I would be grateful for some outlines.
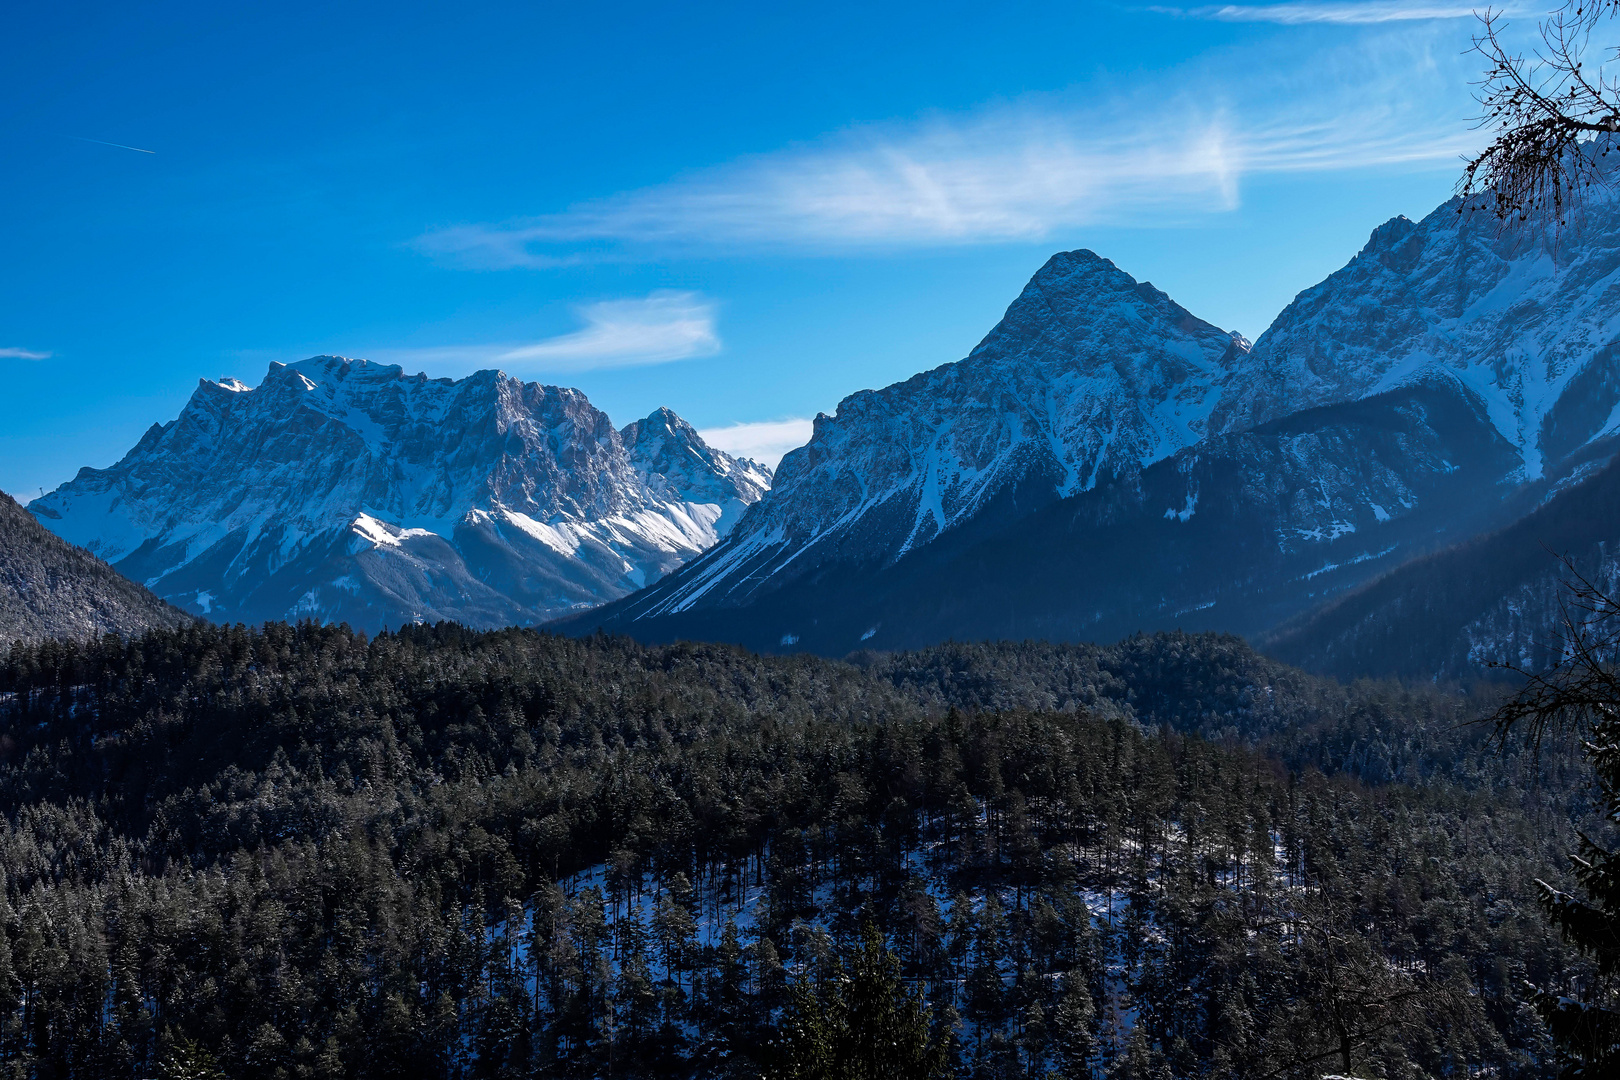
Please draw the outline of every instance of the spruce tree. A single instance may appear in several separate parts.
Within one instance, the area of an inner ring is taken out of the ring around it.
[[[824,978],[795,985],[788,1015],[784,1019],[765,1074],[769,1080],[938,1080],[949,1075],[947,1048],[931,1036],[929,1011],[917,993],[904,986],[899,959],[886,947],[881,933],[870,923],[866,923],[859,945],[837,960]]]
[[[1538,757],[1546,738],[1571,733],[1579,740],[1606,820],[1620,822],[1620,670],[1620,601],[1581,575],[1566,561],[1570,576],[1564,614],[1563,660],[1547,671],[1525,673],[1525,687],[1493,715],[1499,740],[1505,741],[1515,729],[1523,729]],[[1559,991],[1541,987],[1534,998],[1566,1063],[1562,1075],[1570,1080],[1620,1076],[1620,853],[1582,832],[1577,852],[1569,856],[1573,875],[1584,898],[1537,880],[1542,906],[1567,941],[1596,961],[1596,977]]]
[[[159,1066],[159,1077],[163,1080],[225,1080],[225,1073],[220,1070],[212,1053],[205,1048],[190,1040],[183,1040],[171,1046]]]

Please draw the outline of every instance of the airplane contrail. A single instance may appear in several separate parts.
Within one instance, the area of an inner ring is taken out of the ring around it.
[[[97,144],[107,146],[125,149],[148,154],[155,154],[155,151],[102,140],[71,135],[66,135],[68,138]]]

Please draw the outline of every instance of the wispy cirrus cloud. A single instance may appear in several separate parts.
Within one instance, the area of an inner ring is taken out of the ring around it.
[[[418,237],[418,249],[454,264],[476,268],[547,267],[593,259],[625,258],[672,248],[821,252],[1042,240],[1058,230],[1097,224],[1154,224],[1227,211],[1239,206],[1242,181],[1257,176],[1358,167],[1452,164],[1479,140],[1468,124],[1467,73],[1438,69],[1435,53],[1458,54],[1455,42],[1405,30],[1301,61],[1249,57],[1253,78],[1232,79],[1233,56],[1120,95],[1051,95],[918,121],[835,133],[813,143],[720,164],[652,186],[578,204],[560,212],[502,222],[455,225]]]
[[[15,347],[0,347],[0,359],[42,360],[50,358],[53,354],[48,351],[38,351]]]
[[[1187,146],[1126,148],[1082,139],[1043,118],[1021,118],[1017,133],[989,120],[963,127],[942,123],[896,140],[861,135],[808,151],[791,151],[730,164],[663,185],[580,205],[564,213],[506,223],[466,225],[437,231],[420,239],[422,250],[480,267],[547,266],[580,260],[584,249],[600,254],[602,245],[704,245],[824,248],[1039,237],[1057,221],[1094,219],[1166,201],[1230,202],[1230,149],[1218,122],[1202,126]]]
[[[807,418],[790,418],[784,420],[740,423],[699,430],[698,434],[709,445],[738,457],[750,458],[775,470],[786,453],[807,443],[813,433],[813,421]]]
[[[515,374],[564,374],[591,370],[656,364],[716,354],[721,348],[715,302],[695,292],[658,290],[643,298],[605,300],[576,307],[582,326],[579,330],[534,342],[374,350],[369,354],[375,359],[410,365],[420,364],[443,369],[469,370],[481,367],[498,367]]]
[[[575,332],[512,349],[499,355],[497,360],[515,364],[535,363],[554,369],[574,370],[658,363],[718,353],[721,344],[715,325],[715,305],[694,292],[657,291],[643,299],[602,301],[577,309],[586,325]]]
[[[1334,24],[1343,25],[1369,25],[1394,22],[1467,18],[1484,11],[1487,5],[1468,3],[1404,3],[1399,0],[1368,0],[1361,2],[1315,2],[1307,1],[1271,4],[1235,4],[1186,7],[1153,6],[1145,9],[1156,13],[1215,21],[1245,23],[1272,23],[1285,25]],[[1511,14],[1521,9],[1520,5],[1488,5],[1497,11]]]

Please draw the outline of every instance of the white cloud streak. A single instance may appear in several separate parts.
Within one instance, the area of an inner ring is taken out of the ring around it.
[[[806,418],[791,418],[777,421],[742,423],[699,430],[698,434],[708,445],[738,457],[751,458],[775,470],[786,453],[807,443],[813,432],[813,421]]]
[[[716,326],[716,304],[698,293],[660,289],[643,298],[608,300],[579,306],[576,311],[583,325],[580,330],[536,342],[373,350],[370,354],[375,359],[408,365],[422,365],[458,371],[497,367],[516,375],[573,373],[593,370],[650,365],[715,354],[723,347]]]
[[[52,353],[48,351],[37,351],[14,347],[0,347],[0,358],[28,360],[43,360],[51,357]]]
[[[1364,122],[1320,121],[1240,128],[1228,115],[1217,111],[1182,115],[1137,138],[1089,135],[1086,124],[1043,118],[1006,118],[954,130],[943,125],[898,141],[862,140],[821,153],[788,153],[725,167],[704,175],[578,207],[571,212],[504,225],[472,225],[443,230],[422,239],[424,249],[486,267],[547,266],[579,259],[578,248],[606,242],[641,245],[688,244],[809,249],[956,244],[1042,239],[1058,228],[1145,220],[1167,212],[1217,212],[1236,208],[1240,178],[1258,174],[1457,159],[1472,140],[1468,132],[1381,132]]]
[[[495,357],[508,364],[537,364],[552,370],[579,370],[660,363],[717,353],[722,346],[716,330],[714,305],[695,293],[667,291],[652,292],[646,299],[602,301],[577,309],[586,325],[577,332],[514,348]]]
[[[1259,176],[1366,167],[1450,167],[1480,140],[1468,123],[1467,73],[1453,38],[1406,28],[1335,50],[1318,50],[1301,61],[1279,48],[1275,55],[1225,56],[1195,71],[1166,73],[1136,94],[1115,97],[1052,95],[919,122],[849,131],[806,145],[735,161],[540,217],[442,228],[418,239],[419,249],[456,264],[478,268],[545,267],[591,259],[638,257],[672,247],[728,251],[770,249],[813,253],[1044,240],[1057,231],[1096,224],[1169,224],[1237,208],[1243,180]]]
[[[1463,4],[1403,3],[1398,0],[1369,0],[1365,2],[1299,2],[1257,5],[1218,5],[1184,8],[1154,6],[1147,9],[1152,12],[1206,20],[1241,23],[1270,23],[1286,25],[1334,24],[1341,25],[1371,25],[1391,22],[1441,20],[1468,18],[1485,9],[1483,4]],[[1518,10],[1496,6],[1493,10],[1504,11]]]

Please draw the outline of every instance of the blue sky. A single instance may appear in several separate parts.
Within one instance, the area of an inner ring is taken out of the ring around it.
[[[1468,5],[1357,0],[1213,6],[1001,2],[872,5],[865,4],[11,5],[0,27],[0,488],[24,499],[122,455],[151,423],[172,419],[202,377],[259,382],[268,363],[332,351],[452,376],[485,366],[581,388],[620,425],[666,404],[706,431],[747,424],[716,439],[769,454],[847,394],[965,356],[1052,251],[1089,246],[1211,321],[1255,337],[1290,298],[1351,258],[1374,226],[1397,213],[1420,217],[1449,195],[1472,132]]]

